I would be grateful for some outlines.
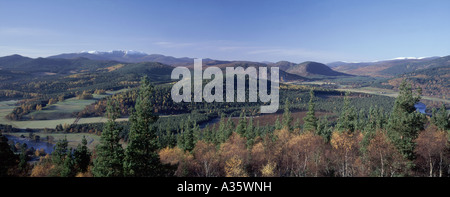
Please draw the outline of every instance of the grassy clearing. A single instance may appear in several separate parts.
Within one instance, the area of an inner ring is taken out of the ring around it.
[[[371,87],[363,87],[361,88],[345,88],[337,89],[335,90],[342,91],[346,91],[363,93],[370,94],[386,96],[392,97],[396,97],[398,96],[398,92],[394,91],[395,90],[386,89]],[[450,103],[450,100],[446,99],[437,98],[425,96],[422,96],[422,99],[425,100],[435,101],[442,102]]]
[[[25,116],[29,118],[34,117],[35,120],[19,121],[12,121],[5,118],[6,115],[10,113],[16,107],[15,104],[19,100],[0,101],[0,124],[4,124],[11,125],[16,128],[24,129],[29,128],[38,129],[51,128],[55,128],[59,124],[72,124],[76,119],[73,115],[73,113],[83,110],[86,106],[91,104],[102,98],[122,92],[131,90],[126,88],[114,91],[106,91],[106,94],[101,95],[97,94],[93,94],[93,99],[84,100],[80,100],[76,98],[70,98],[60,102],[44,107],[43,110],[33,112]],[[82,118],[79,122],[80,124],[87,123],[106,122],[106,119],[102,117],[92,117],[88,118]],[[121,118],[117,121],[123,121],[128,120],[127,118]]]

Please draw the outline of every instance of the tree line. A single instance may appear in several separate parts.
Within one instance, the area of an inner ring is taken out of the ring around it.
[[[120,108],[115,100],[108,100],[106,112],[109,121],[103,126],[100,143],[93,152],[83,148],[84,141],[75,151],[68,149],[65,141],[57,143],[55,150],[52,154],[41,158],[31,171],[31,176],[98,176],[102,177],[121,176],[204,176],[208,177],[219,176],[245,177],[292,176],[337,176],[341,177],[362,176],[377,176],[381,177],[400,176],[450,176],[449,143],[450,117],[444,107],[434,111],[431,118],[416,111],[414,104],[421,100],[420,90],[414,92],[410,84],[405,81],[401,84],[399,96],[396,98],[390,113],[377,106],[370,107],[367,113],[351,105],[349,93],[345,96],[336,123],[332,124],[325,119],[316,116],[316,91],[310,90],[308,98],[307,113],[303,120],[303,124],[289,111],[295,103],[289,98],[285,100],[283,114],[277,118],[274,125],[262,125],[242,111],[236,124],[223,113],[218,124],[200,129],[199,125],[191,119],[178,122],[179,126],[175,132],[168,130],[164,132],[159,129],[157,122],[159,118],[154,112],[152,100],[148,98],[153,94],[154,88],[145,78],[138,92],[134,108],[130,109],[129,133],[126,141],[120,136],[124,128],[115,121],[120,114]],[[9,152],[2,149],[2,158],[12,158]],[[13,162],[7,159],[1,161],[7,163],[1,166],[11,166]],[[8,170],[3,170],[4,174],[8,174]]]

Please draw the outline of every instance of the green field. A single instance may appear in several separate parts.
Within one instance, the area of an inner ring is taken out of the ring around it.
[[[362,93],[378,95],[393,97],[397,97],[398,96],[398,92],[395,91],[390,89],[386,89],[371,87],[364,87],[360,88],[343,88],[337,89],[335,90],[342,91],[357,92]],[[450,100],[446,99],[437,98],[425,96],[422,96],[422,99],[426,100],[442,102],[450,103]]]
[[[35,120],[17,121],[12,121],[5,118],[6,115],[8,114],[16,107],[15,104],[19,100],[0,101],[0,124],[4,124],[11,125],[16,128],[23,129],[30,128],[34,129],[55,128],[59,124],[72,124],[76,118],[72,114],[72,113],[81,111],[87,106],[104,97],[129,90],[130,89],[122,89],[115,91],[106,91],[107,94],[101,95],[93,94],[94,98],[87,100],[80,100],[76,98],[70,98],[60,102],[44,107],[43,110],[33,112],[25,116],[29,118],[35,117]],[[102,117],[91,117],[87,118],[81,118],[78,123],[82,124],[87,123],[106,122],[106,118]],[[121,118],[116,121],[121,121],[128,120],[127,118]]]
[[[72,118],[75,116],[74,113],[82,111],[85,107],[94,103],[98,100],[112,94],[114,94],[119,91],[109,92],[103,95],[93,94],[93,99],[81,100],[77,98],[70,98],[63,101],[45,107],[39,111],[35,111],[23,117],[35,120],[52,120],[57,119]]]

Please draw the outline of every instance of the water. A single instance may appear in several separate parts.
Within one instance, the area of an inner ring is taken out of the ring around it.
[[[5,135],[8,140],[8,142],[13,142],[14,144],[18,143],[23,144],[23,143],[27,144],[27,148],[31,148],[32,147],[35,149],[44,149],[45,152],[49,154],[53,151],[54,144],[49,143],[47,142],[31,140],[26,138],[22,138],[10,135],[5,134]]]
[[[418,112],[419,111],[421,113],[426,114],[426,105],[423,103],[419,102],[414,105],[414,106]]]

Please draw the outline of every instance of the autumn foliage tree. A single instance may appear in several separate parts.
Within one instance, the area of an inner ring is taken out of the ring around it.
[[[293,176],[312,176],[316,177],[320,175],[321,168],[324,166],[324,150],[325,146],[323,138],[311,132],[305,132],[299,135],[295,135],[288,140],[287,146],[288,150],[286,155],[288,162],[290,166],[290,170]]]
[[[399,153],[395,147],[390,141],[385,131],[383,130],[379,130],[375,132],[375,133],[372,139],[371,139],[367,148],[367,154],[369,175],[381,177],[390,177],[399,175],[404,169],[405,162],[403,156]]]
[[[448,147],[448,135],[445,131],[439,130],[436,126],[432,125],[420,133],[418,137],[415,141],[417,143],[415,151],[418,156],[421,156],[417,161],[421,167],[428,170],[428,174],[430,177],[437,176],[441,177],[443,175],[444,161],[446,151]]]
[[[360,143],[362,136],[360,132],[343,132],[335,131],[332,135],[330,142],[332,147],[332,160],[334,161],[338,175],[344,177],[354,176],[358,175],[360,163],[361,161],[359,157],[360,155],[359,148],[360,150]]]

